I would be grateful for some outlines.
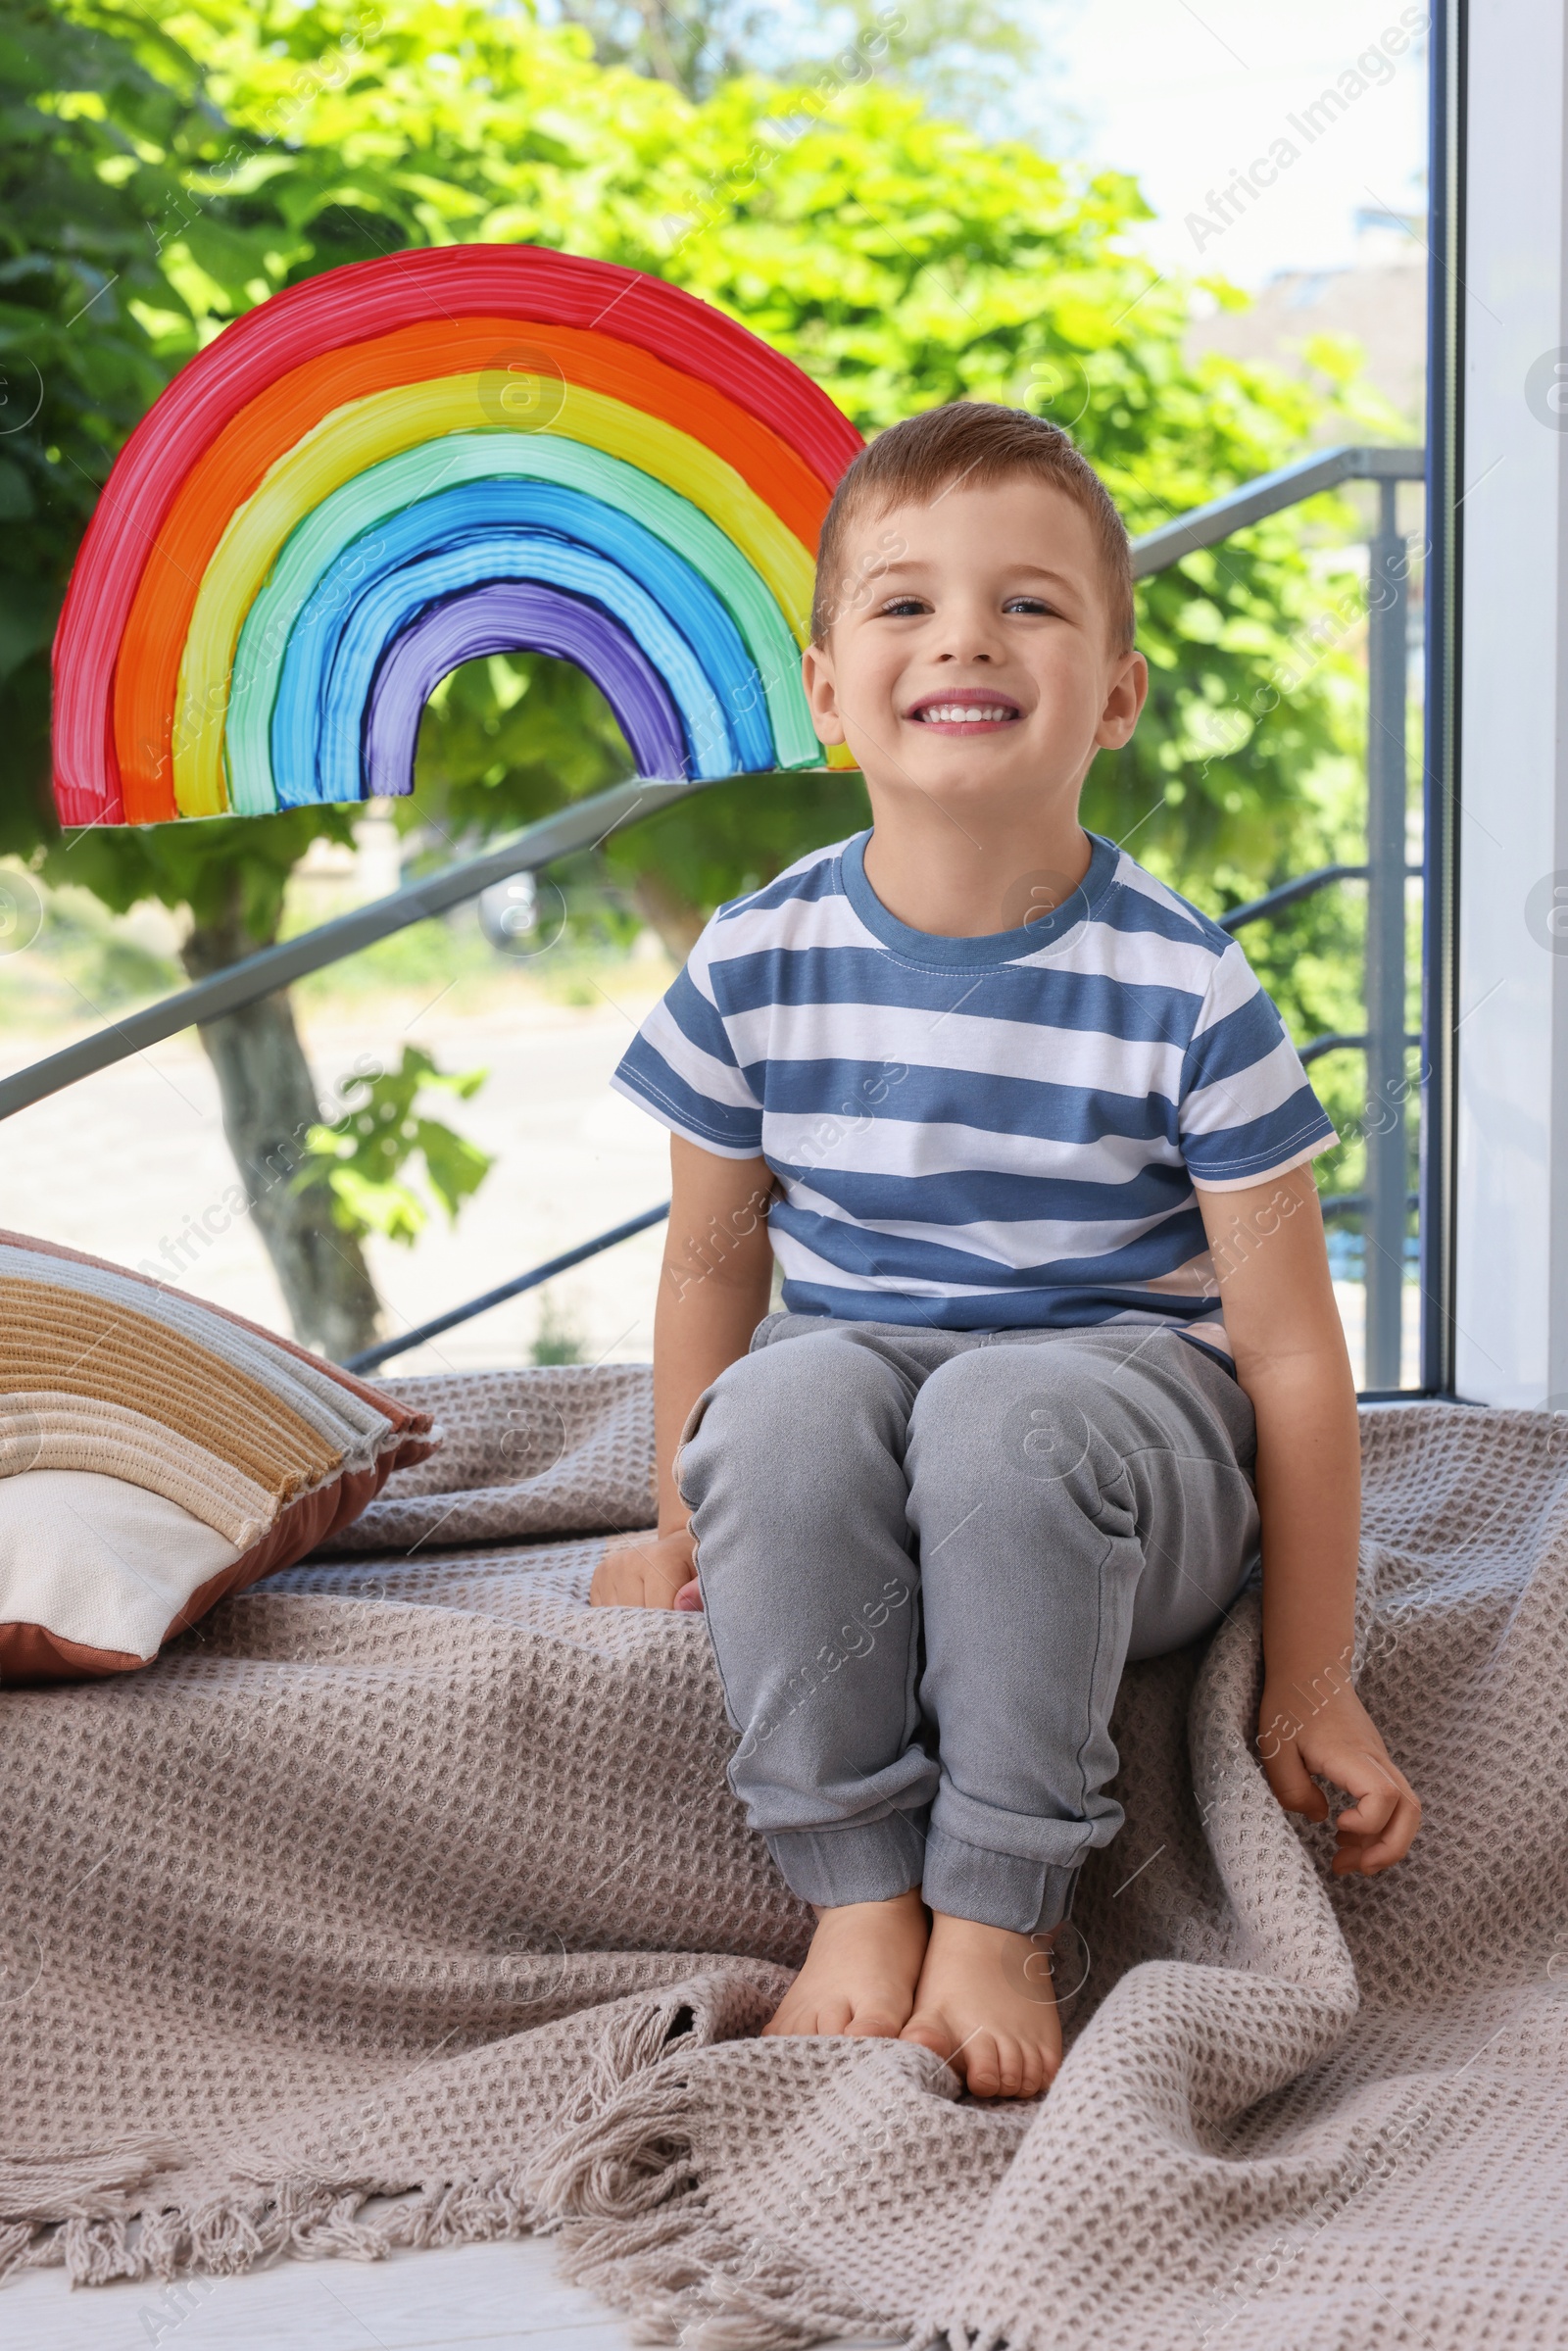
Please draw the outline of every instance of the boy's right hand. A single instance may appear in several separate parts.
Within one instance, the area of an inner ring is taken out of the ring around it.
[[[593,1575],[589,1596],[590,1606],[701,1609],[702,1603],[696,1580],[695,1541],[688,1525],[663,1535],[642,1534],[612,1540]]]

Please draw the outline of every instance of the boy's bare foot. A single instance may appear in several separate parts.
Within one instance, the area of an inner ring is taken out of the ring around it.
[[[1051,2084],[1063,2057],[1060,2023],[1052,1984],[1049,1936],[1027,1935],[938,1913],[933,1920],[912,2012],[900,2036],[928,2048],[951,2065],[976,2097],[1031,2098]]]
[[[927,1941],[927,1915],[917,1887],[896,1897],[823,1909],[802,1971],[763,2033],[774,2035],[837,2034],[896,2037],[910,2016]]]

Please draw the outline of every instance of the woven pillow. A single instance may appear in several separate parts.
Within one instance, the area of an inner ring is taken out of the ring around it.
[[[394,1471],[432,1452],[429,1418],[253,1324],[139,1274],[38,1241],[0,1231],[0,1680],[72,1680],[140,1667],[226,1594],[292,1563],[358,1516]]]

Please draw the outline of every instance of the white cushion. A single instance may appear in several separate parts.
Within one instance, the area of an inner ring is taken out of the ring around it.
[[[144,1487],[82,1470],[40,1468],[0,1480],[0,1624],[39,1625],[58,1637],[90,1647],[149,1659],[155,1655],[172,1623],[199,1588],[242,1555],[239,1547],[177,1503]]]

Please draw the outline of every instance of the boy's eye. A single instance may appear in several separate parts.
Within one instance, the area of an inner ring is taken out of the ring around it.
[[[1031,596],[1018,596],[1007,599],[1003,608],[1005,612],[1020,612],[1031,615],[1050,614],[1054,609],[1046,600]]]
[[[908,595],[890,599],[879,608],[879,616],[903,617],[919,615],[930,608],[918,597]]]

